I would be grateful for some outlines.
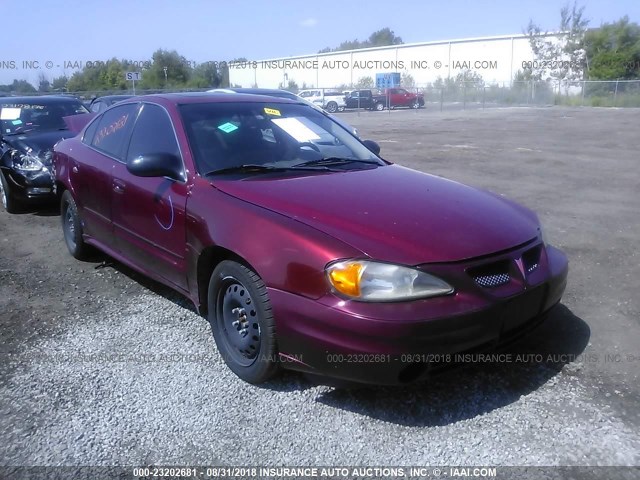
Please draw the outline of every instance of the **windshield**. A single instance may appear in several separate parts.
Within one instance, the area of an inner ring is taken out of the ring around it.
[[[222,103],[185,104],[180,107],[186,129],[199,172],[204,175],[213,172],[232,170],[237,167],[251,166],[250,172],[269,171],[265,169],[256,169],[256,165],[276,169],[292,169],[317,165],[318,171],[326,171],[329,165],[339,165],[338,169],[373,168],[386,164],[331,118],[305,105],[264,102],[256,103]]]
[[[0,104],[0,118],[1,130],[3,135],[9,135],[37,131],[65,129],[66,127],[63,117],[77,114],[88,113],[88,110],[79,102],[61,102],[57,103],[43,102],[39,103],[37,102],[24,102],[6,103]]]

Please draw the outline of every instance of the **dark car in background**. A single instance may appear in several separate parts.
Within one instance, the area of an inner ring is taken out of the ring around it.
[[[384,110],[385,106],[385,98],[374,90],[368,89],[364,89],[360,90],[355,90],[348,93],[345,97],[346,108],[361,108],[375,110]]]
[[[132,97],[132,95],[106,95],[108,96],[97,97],[91,100],[88,108],[91,112],[95,113],[99,113],[105,110],[115,103],[128,99]]]
[[[23,204],[55,199],[54,183],[51,170],[53,147],[60,139],[75,135],[67,129],[64,117],[71,116],[88,112],[79,99],[71,96],[35,96],[31,97],[0,97],[0,197],[3,207],[10,213],[18,211]]]
[[[568,262],[563,253],[545,242],[537,214],[499,195],[399,166],[379,158],[376,142],[358,140],[328,116],[303,103],[257,95],[184,93],[146,96],[127,100],[96,116],[79,135],[55,146],[54,162],[61,203],[62,230],[68,250],[78,259],[92,246],[185,295],[208,317],[217,347],[230,369],[246,382],[259,383],[271,378],[281,366],[320,375],[378,384],[402,384],[422,380],[429,374],[432,358],[493,347],[516,338],[538,324],[560,300],[566,285]]]

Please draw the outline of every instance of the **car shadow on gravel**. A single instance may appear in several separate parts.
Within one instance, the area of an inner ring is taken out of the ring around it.
[[[32,215],[42,217],[51,217],[60,215],[60,206],[56,203],[45,203],[43,204],[21,205],[17,208],[16,215]]]
[[[94,269],[99,270],[104,269],[127,277],[135,283],[141,292],[147,290],[166,299],[179,306],[197,314],[197,310],[195,306],[189,299],[173,289],[142,274],[123,264],[104,253],[92,247],[87,258],[81,261],[89,266],[92,265]]]
[[[316,401],[326,405],[396,424],[408,426],[442,426],[477,417],[516,402],[522,397],[540,388],[555,377],[568,363],[588,360],[583,353],[589,341],[591,331],[588,325],[562,304],[551,311],[546,321],[521,340],[497,352],[504,354],[499,362],[488,361],[476,355],[466,363],[434,375],[427,382],[403,387],[381,387],[337,388],[321,394]]]

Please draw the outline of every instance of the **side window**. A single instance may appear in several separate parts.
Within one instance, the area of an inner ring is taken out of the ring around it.
[[[106,112],[97,120],[98,124],[95,134],[90,144],[95,148],[115,158],[121,159],[129,132],[135,116],[136,104],[129,104],[116,107]]]
[[[134,127],[127,155],[127,162],[143,154],[162,153],[170,153],[180,158],[180,151],[170,119],[167,113],[162,107],[151,104],[143,104],[142,108]]]
[[[99,118],[93,120],[86,129],[83,136],[82,142],[88,145],[91,145],[93,139],[99,123],[100,123],[100,119]]]
[[[95,101],[91,106],[91,112],[99,112],[102,110],[101,106],[103,102],[99,101]]]

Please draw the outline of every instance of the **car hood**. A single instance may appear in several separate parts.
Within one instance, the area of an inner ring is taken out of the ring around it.
[[[3,141],[12,147],[22,152],[26,152],[30,149],[36,156],[49,150],[52,150],[54,145],[60,140],[74,136],[74,133],[68,130],[52,130],[48,131],[38,131],[17,135],[4,136]]]
[[[395,165],[390,165],[371,169],[280,178],[256,176],[241,180],[216,179],[211,182],[215,187],[228,194],[287,216],[324,232],[353,246],[372,258],[409,265],[434,262],[450,262],[486,255],[514,247],[530,240],[538,235],[538,218],[532,211],[492,193],[474,188],[449,180]]]

